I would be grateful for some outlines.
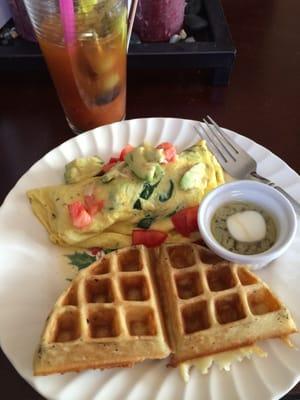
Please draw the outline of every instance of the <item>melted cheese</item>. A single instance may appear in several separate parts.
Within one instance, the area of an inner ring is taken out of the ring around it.
[[[214,362],[219,366],[220,370],[225,369],[223,370],[229,371],[232,363],[236,361],[242,361],[246,356],[249,360],[254,353],[260,357],[266,357],[268,354],[256,345],[251,346],[247,346],[236,350],[228,351],[220,353],[213,355],[203,357],[182,363],[179,366],[179,371],[181,376],[186,384],[189,380],[191,367],[195,367],[203,374],[207,374],[209,369]]]
[[[298,350],[297,346],[293,343],[289,337],[290,336],[283,336],[280,338],[289,348]]]

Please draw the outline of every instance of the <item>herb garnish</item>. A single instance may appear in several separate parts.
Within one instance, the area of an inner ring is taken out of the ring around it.
[[[72,265],[76,266],[79,270],[87,267],[95,261],[96,261],[96,257],[94,256],[92,256],[85,252],[81,252],[81,253],[76,251],[75,253],[67,255],[66,256],[69,260]]]

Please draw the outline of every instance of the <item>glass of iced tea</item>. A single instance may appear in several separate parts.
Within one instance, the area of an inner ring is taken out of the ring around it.
[[[46,61],[69,125],[76,134],[106,124],[121,120],[125,117],[126,95],[126,57],[127,13],[126,0],[24,0],[40,46]]]

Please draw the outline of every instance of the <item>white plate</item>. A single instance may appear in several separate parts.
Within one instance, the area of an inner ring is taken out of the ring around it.
[[[68,269],[62,266],[62,256],[65,251],[51,244],[43,227],[33,215],[25,195],[26,190],[35,187],[62,182],[64,164],[78,156],[98,154],[106,160],[112,154],[116,154],[128,143],[136,145],[146,141],[156,144],[163,141],[172,141],[180,151],[198,140],[192,127],[194,121],[166,118],[148,118],[121,122],[100,128],[73,138],[50,152],[33,166],[18,182],[9,194],[0,210],[0,337],[2,349],[22,377],[47,399],[66,400],[163,400],[240,399],[259,400],[278,399],[291,389],[300,378],[300,353],[290,349],[278,340],[269,340],[261,345],[268,353],[268,358],[247,360],[232,366],[231,372],[220,371],[214,365],[208,375],[202,376],[193,370],[189,384],[183,383],[176,369],[165,368],[166,361],[145,362],[130,369],[117,369],[105,371],[91,371],[35,378],[32,374],[32,359],[46,317],[56,299],[67,284]],[[290,308],[299,327],[300,325],[299,292],[300,278],[300,231],[287,253],[259,274],[274,290]],[[263,147],[240,135],[229,132],[236,141],[258,161],[258,171],[277,183],[300,201],[300,177],[282,161]],[[294,342],[300,348],[300,335],[294,335]]]

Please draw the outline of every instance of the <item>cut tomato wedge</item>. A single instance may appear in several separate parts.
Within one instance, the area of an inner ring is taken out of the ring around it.
[[[101,211],[104,206],[104,200],[97,200],[94,195],[88,195],[84,196],[84,201],[85,207],[88,212],[91,216],[93,216],[99,212],[100,211]]]
[[[198,206],[194,207],[191,207],[187,209],[186,217],[187,223],[187,227],[190,232],[190,233],[195,232],[199,230],[198,227],[197,217],[198,213]]]
[[[116,157],[112,157],[110,158],[108,163],[115,163],[119,162],[119,158]]]
[[[119,161],[115,158],[111,158],[107,164],[103,165],[102,170],[101,168],[101,172],[106,173]],[[115,160],[117,160],[118,161],[114,161]],[[112,162],[111,160],[112,160],[113,160]]]
[[[192,207],[186,208],[178,212],[171,217],[171,219],[175,228],[177,232],[181,233],[184,236],[189,236],[189,234],[198,230],[197,216],[198,210],[198,206],[194,207]]]
[[[97,213],[103,209],[104,205],[104,200],[97,200],[94,195],[84,195],[84,204],[80,201],[76,201],[68,205],[68,209],[71,220],[73,225],[77,228],[83,228],[89,225],[92,221],[92,217]]]
[[[133,230],[132,233],[132,244],[135,245],[143,244],[147,247],[154,247],[158,246],[163,243],[166,239],[168,235],[164,232],[159,231],[155,230]]]
[[[157,146],[158,149],[162,149],[164,150],[164,154],[167,162],[170,162],[175,161],[176,157],[176,149],[174,145],[169,142],[163,142]]]
[[[127,144],[122,150],[120,153],[119,159],[120,161],[124,161],[127,154],[131,152],[134,148],[134,147],[129,144]]]
[[[70,217],[71,217],[72,223],[76,228],[83,228],[87,226],[91,223],[92,219],[90,215],[85,208],[83,204],[79,201],[76,201],[71,204],[68,205],[68,209]]]

